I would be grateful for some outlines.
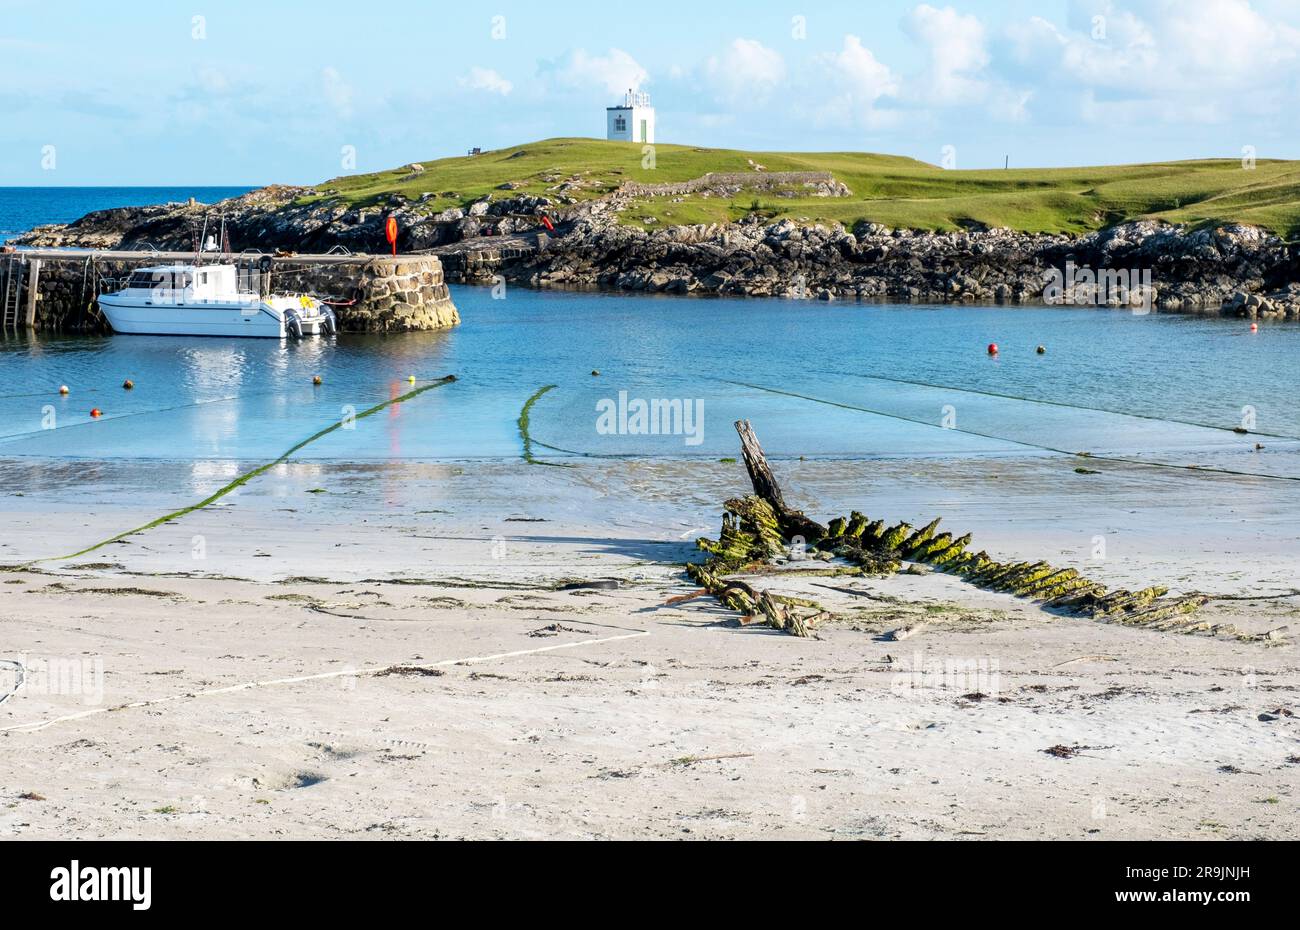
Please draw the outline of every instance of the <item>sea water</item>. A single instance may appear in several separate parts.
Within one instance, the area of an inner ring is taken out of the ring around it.
[[[535,458],[718,458],[738,454],[733,420],[750,418],[770,455],[847,458],[1051,455],[1078,452],[1256,472],[1300,474],[1297,466],[1300,326],[1263,323],[1256,334],[1241,320],[1098,309],[911,306],[541,291],[510,287],[500,300],[488,288],[452,287],[463,324],[439,333],[351,335],[295,341],[198,337],[28,335],[0,341],[0,457],[265,462],[332,423],[347,424],[295,453],[295,459],[346,461],[513,459],[523,454],[520,414],[533,396],[527,419]],[[366,410],[449,373],[458,380],[358,419]]]
[[[125,187],[0,187],[0,243],[43,224],[72,222],[90,212],[118,207],[141,206],[171,202],[184,202],[192,197],[200,202],[209,204],[248,192],[252,188],[201,186],[166,187],[147,186]]]

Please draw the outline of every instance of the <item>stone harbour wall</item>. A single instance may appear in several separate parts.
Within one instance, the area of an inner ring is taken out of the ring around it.
[[[801,172],[797,171],[767,172],[750,172],[711,173],[687,181],[659,183],[624,182],[618,189],[621,194],[633,196],[680,196],[703,191],[713,191],[724,194],[745,189],[760,191],[769,191],[786,186],[811,188],[820,196],[848,196],[851,192],[829,172]]]
[[[329,264],[295,264],[293,258],[278,259],[271,272],[271,288],[275,291],[304,292],[331,301],[341,330],[359,332],[394,332],[438,330],[456,325],[461,321],[449,293],[440,260],[434,256],[399,256],[395,257],[359,257],[355,260]]]
[[[270,259],[269,292],[306,293],[331,303],[342,331],[380,333],[435,330],[458,325],[460,318],[445,281],[441,261],[435,256],[355,256],[325,259],[307,256],[287,256]],[[94,299],[100,292],[110,292],[135,269],[179,260],[150,256],[116,259],[100,254],[89,258],[84,255],[52,258],[45,252],[40,260],[34,329],[44,332],[111,332]],[[260,256],[235,256],[242,281],[252,289],[268,293],[268,283],[262,279]],[[19,288],[19,329],[25,327],[34,258],[28,257],[22,275],[15,274],[14,286]],[[5,292],[9,255],[0,256],[0,298]]]

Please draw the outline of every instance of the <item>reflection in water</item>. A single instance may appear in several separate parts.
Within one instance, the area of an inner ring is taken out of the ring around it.
[[[190,463],[189,474],[190,489],[196,497],[206,498],[238,477],[242,470],[239,462],[231,460],[197,460]]]
[[[289,480],[282,482],[277,482],[270,492],[277,498],[288,498],[295,493],[293,489],[293,485],[307,485],[312,492],[317,489],[330,490],[325,466],[319,463],[303,462],[286,462],[276,466],[271,470],[277,478]]]
[[[193,347],[185,346],[179,353],[183,380],[196,400],[215,400],[240,394],[244,381],[245,357],[237,342],[224,340],[213,343],[205,342]],[[228,439],[236,434],[240,407],[237,403],[216,403],[207,409],[192,438],[194,454],[220,456]]]
[[[178,355],[182,379],[195,399],[237,393],[244,382],[246,359],[241,343],[247,340],[206,340],[196,345],[187,345],[180,348]]]

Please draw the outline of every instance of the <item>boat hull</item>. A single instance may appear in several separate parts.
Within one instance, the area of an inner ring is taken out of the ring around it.
[[[195,306],[173,305],[146,305],[108,295],[99,297],[99,306],[115,333],[150,335],[186,335],[285,339],[289,335],[283,314],[274,312],[261,303],[253,304],[217,305],[209,304]],[[322,323],[319,319],[301,321],[302,335],[314,335],[323,332]]]

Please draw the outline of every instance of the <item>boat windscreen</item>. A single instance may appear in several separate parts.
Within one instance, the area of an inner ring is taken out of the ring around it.
[[[192,276],[189,272],[164,270],[145,270],[132,273],[127,286],[131,288],[150,289],[182,289],[189,286],[192,282]]]

